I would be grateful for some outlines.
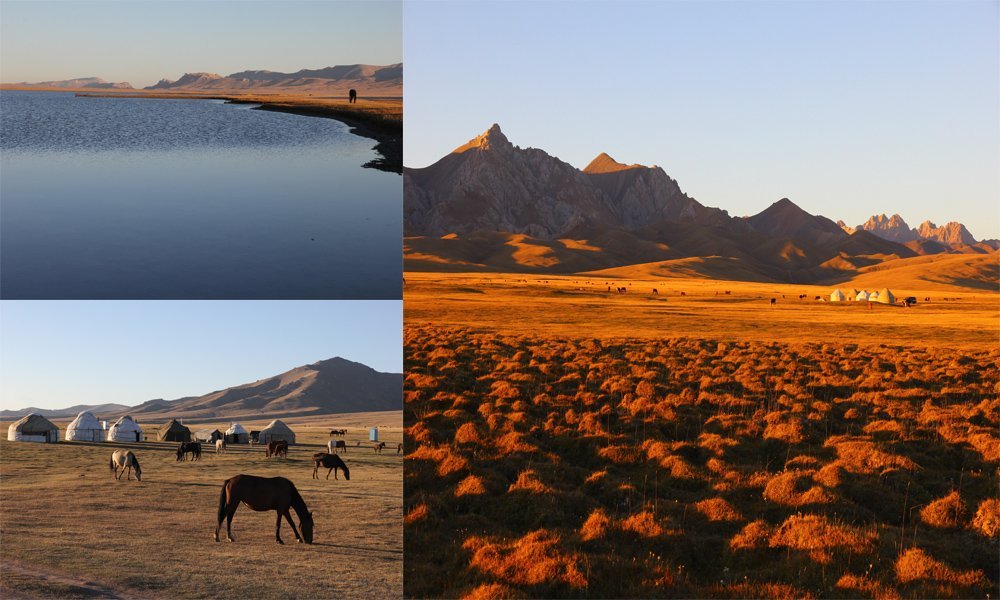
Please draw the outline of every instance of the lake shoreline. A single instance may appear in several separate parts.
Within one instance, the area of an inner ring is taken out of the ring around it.
[[[85,92],[78,91],[74,94],[79,97],[108,98],[206,99],[222,100],[234,104],[260,104],[254,109],[333,119],[348,125],[352,134],[375,140],[376,144],[373,149],[380,155],[362,166],[398,174],[402,174],[402,100],[380,98],[353,104],[338,100],[298,96],[281,96],[273,97],[253,95],[222,94],[142,93]]]

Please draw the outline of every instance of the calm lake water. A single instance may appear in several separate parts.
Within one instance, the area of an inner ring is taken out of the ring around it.
[[[264,111],[212,100],[79,98],[70,93],[2,92],[0,100],[0,294],[4,299],[241,299],[331,299],[346,298],[397,299],[401,297],[402,179],[399,175],[360,167],[375,156],[374,141],[349,134],[347,126],[335,120]]]

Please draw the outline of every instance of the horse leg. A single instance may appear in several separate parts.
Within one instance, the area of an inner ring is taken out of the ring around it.
[[[295,524],[290,515],[290,513],[286,507],[284,515],[292,529],[296,539],[300,543],[304,542],[300,536]],[[279,511],[279,524],[280,522],[281,514]]]
[[[235,541],[232,535],[231,528],[231,524],[234,516],[239,504],[235,503],[227,512],[227,539],[230,543]]]
[[[328,473],[326,477],[326,481],[327,479],[328,481],[331,470],[332,471],[334,471],[334,467],[331,467],[328,471]],[[335,479],[337,479],[336,475],[335,474]]]
[[[276,541],[280,544],[284,544],[280,537],[280,529],[282,517],[281,511],[277,511],[276,530]]]
[[[128,465],[127,468],[128,472],[127,479],[129,482],[131,479],[131,475],[132,469],[131,465]]]

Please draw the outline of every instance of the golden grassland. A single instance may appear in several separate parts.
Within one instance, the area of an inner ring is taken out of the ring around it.
[[[823,343],[725,342],[679,338],[606,340],[499,334],[452,327],[406,327],[405,593],[411,597],[980,597],[997,595],[1000,441],[999,350],[906,349],[831,340]]]
[[[513,274],[459,274],[406,272],[403,303],[406,323],[467,326],[510,333],[603,338],[680,336],[724,340],[786,341],[791,342],[828,341],[917,346],[982,347],[996,343],[1000,334],[1000,294],[959,288],[931,290],[908,287],[891,287],[897,298],[916,295],[919,304],[910,308],[874,303],[870,311],[866,302],[829,303],[815,300],[816,295],[827,300],[834,287],[826,286],[720,281],[704,279],[613,279],[579,275],[551,276]],[[629,291],[622,296],[613,290],[625,286]],[[770,298],[777,298],[776,307],[769,306]],[[854,291],[848,284],[841,286],[846,291]]]
[[[298,436],[287,458],[264,458],[264,448],[237,445],[221,456],[208,449],[200,462],[175,462],[175,443],[146,442],[135,444],[61,442],[53,445],[0,441],[0,597],[232,597],[277,598],[394,597],[402,596],[402,460],[394,448],[402,440],[401,412],[390,412],[286,419]],[[275,512],[255,512],[241,506],[233,522],[234,543],[215,543],[212,538],[221,484],[238,473],[287,477],[296,485],[316,519],[314,545],[297,544],[286,522],[282,527],[283,547],[274,541]],[[311,454],[324,448],[331,428],[348,427],[346,460],[351,470],[351,480],[312,480]],[[113,480],[108,469],[109,454],[118,446],[134,449],[143,469],[143,482]],[[391,446],[380,456],[368,445],[368,425],[381,425],[380,438]],[[147,436],[154,432],[155,424],[142,423]],[[264,422],[242,422],[249,429],[264,426]],[[228,422],[206,424],[224,429]]]
[[[1000,296],[989,292],[890,285],[897,297],[918,296],[915,307],[819,302],[814,296],[829,297],[830,287],[683,279],[608,279],[591,276],[407,273],[405,291],[405,594],[410,597],[514,598],[519,597],[997,597],[1000,530],[1000,344]]]

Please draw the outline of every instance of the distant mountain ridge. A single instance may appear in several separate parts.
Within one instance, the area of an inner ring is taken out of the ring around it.
[[[293,73],[286,73],[263,70],[247,70],[228,75],[200,72],[186,73],[176,80],[161,79],[158,83],[143,89],[150,90],[209,90],[213,91],[234,90],[283,89],[342,91],[350,87],[357,88],[360,93],[380,90],[387,91],[402,87],[402,63],[382,66],[362,64],[342,65],[317,69],[303,69]]]
[[[402,374],[379,372],[365,365],[338,357],[299,367],[275,376],[194,397],[186,397],[174,400],[154,399],[132,407],[114,404],[95,406],[82,405],[56,410],[23,409],[1,411],[0,418],[16,418],[31,412],[58,418],[72,417],[84,410],[89,410],[102,419],[112,419],[127,414],[146,420],[163,420],[171,418],[204,419],[237,417],[244,418],[268,418],[280,416],[402,410]]]
[[[126,82],[108,82],[101,78],[97,77],[86,77],[73,79],[54,81],[49,81],[34,83],[22,82],[14,85],[26,87],[51,88],[59,88],[76,89],[80,88],[101,89],[124,89],[122,90],[134,89],[130,83]]]
[[[838,279],[874,264],[936,252],[986,253],[988,247],[923,240],[903,243],[884,237],[902,226],[888,218],[875,219],[877,233],[862,227],[854,229],[819,215],[810,214],[785,197],[758,214],[735,218],[722,209],[705,206],[689,196],[659,166],[625,165],[602,152],[582,171],[538,149],[514,146],[496,124],[425,169],[404,168],[404,254],[408,270],[455,271],[500,271],[550,273],[596,272],[631,265],[647,264],[682,265],[687,270],[730,271],[735,279],[806,283]],[[948,226],[944,239],[955,239],[954,227]]]
[[[962,223],[951,222],[939,227],[930,221],[925,221],[917,228],[910,228],[899,214],[895,214],[888,218],[885,214],[874,215],[855,229],[861,229],[869,231],[882,238],[901,243],[916,242],[921,240],[935,242],[958,249],[964,246],[973,246],[979,243]]]

